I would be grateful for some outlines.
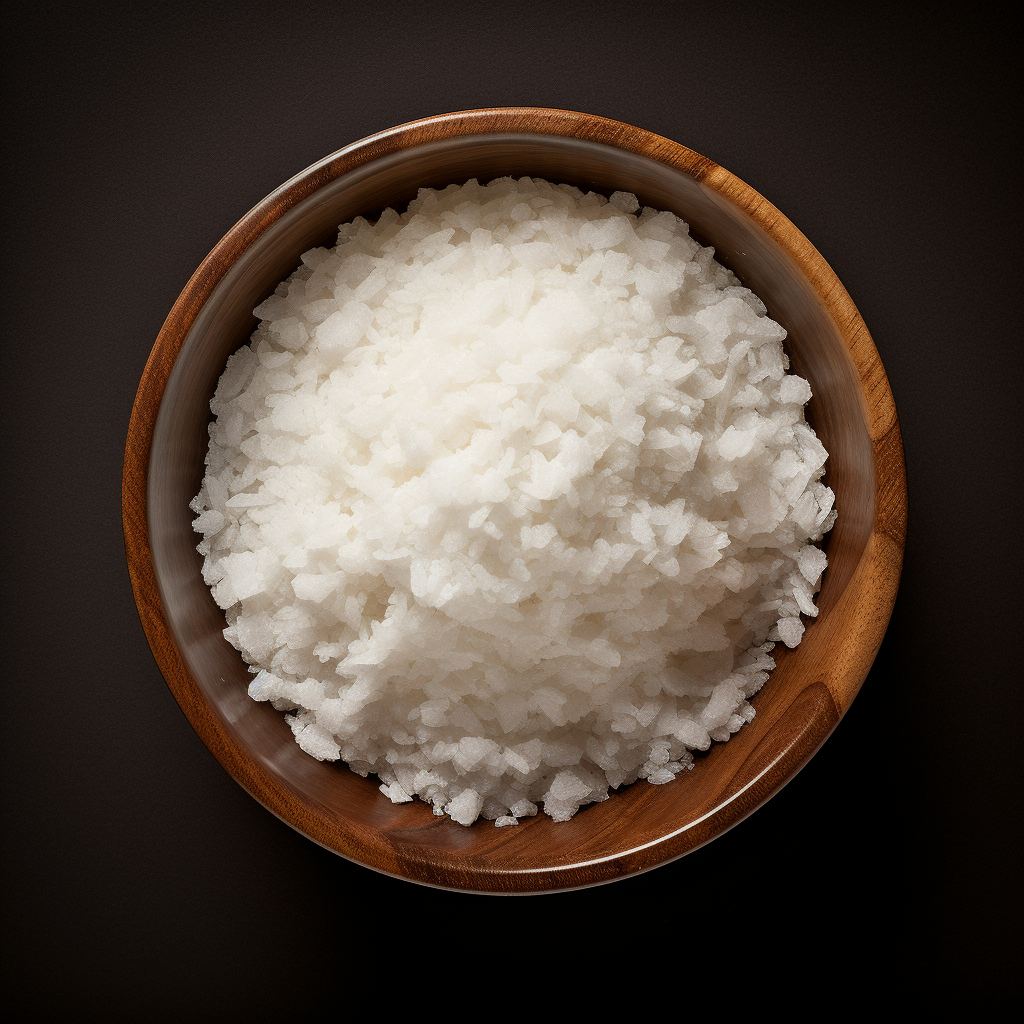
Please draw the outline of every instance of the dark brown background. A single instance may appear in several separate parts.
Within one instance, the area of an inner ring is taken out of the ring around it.
[[[810,997],[809,979],[823,979],[842,1003],[888,1001],[971,998],[976,1008],[1010,988],[1019,931],[1019,886],[1009,870],[1019,849],[1020,687],[1020,179],[1011,135],[1021,107],[1011,48],[1019,26],[973,12],[969,20],[768,11],[767,5],[583,5],[425,6],[351,3],[213,13],[173,3],[147,14],[111,6],[87,15],[36,4],[9,26],[5,172],[8,202],[3,328],[7,523],[3,551],[8,720],[3,743],[6,988],[26,1019],[275,1020],[331,1002],[337,1011],[373,982],[380,1013],[449,1007],[456,1012],[587,999],[690,979],[709,990],[751,995],[782,1011]],[[783,210],[831,262],[867,321],[887,369],[903,424],[911,511],[903,583],[886,642],[856,704],[808,768],[762,810],[708,847],[646,875],[589,891],[507,901],[422,889],[343,862],[281,824],[241,790],[202,745],[171,698],[147,648],[124,566],[119,487],[128,414],[148,351],[180,288],[223,233],[263,196],[307,164],[364,135],[423,115],[501,103],[562,106],[624,120],[682,142],[727,167]]]

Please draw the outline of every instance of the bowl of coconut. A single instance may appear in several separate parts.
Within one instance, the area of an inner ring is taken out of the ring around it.
[[[309,838],[347,859],[402,879],[455,890],[511,894],[571,889],[620,879],[678,858],[727,830],[767,800],[807,762],[850,707],[876,656],[897,595],[906,525],[906,486],[900,430],[886,374],[862,317],[826,261],[776,208],[728,171],[680,144],[623,123],[573,111],[495,107],[433,117],[385,131],[337,151],[288,181],[233,226],[189,281],[157,337],[133,407],[124,464],[123,513],[128,566],[142,623],[163,676],[189,721],[226,770],[262,805]]]

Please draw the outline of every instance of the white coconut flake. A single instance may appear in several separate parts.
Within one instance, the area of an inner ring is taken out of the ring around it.
[[[261,322],[249,344],[231,356],[216,390],[203,489],[192,503],[207,583],[227,616],[225,635],[253,668],[249,694],[283,711],[303,751],[380,777],[382,794],[396,803],[418,798],[465,826],[483,817],[501,828],[543,811],[559,822],[638,778],[665,785],[693,764],[691,751],[728,738],[755,714],[748,700],[769,677],[772,643],[799,644],[827,559],[817,544],[835,520],[834,496],[821,480],[827,455],[804,419],[809,383],[788,372],[783,329],[673,214],[644,208],[627,192],[606,198],[534,178],[422,190],[407,211],[341,225],[335,249],[315,249],[255,312]]]

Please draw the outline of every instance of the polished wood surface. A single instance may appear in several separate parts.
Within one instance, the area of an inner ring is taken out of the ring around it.
[[[891,614],[900,574],[906,525],[906,483],[898,419],[885,372],[864,322],[836,275],[803,235],[772,205],[726,170],[677,143],[625,124],[581,113],[535,108],[498,108],[434,117],[380,133],[333,154],[283,185],[234,226],[190,279],[158,335],[139,387],[128,434],[123,481],[123,514],[127,559],[140,617],[166,682],[194,728],[229,773],[267,808],[314,841],[348,858],[392,875],[448,888],[501,893],[551,891],[610,881],[677,858],[720,834],[763,803],[802,767],[846,712],[869,671]],[[757,716],[726,744],[714,744],[691,771],[660,787],[639,782],[557,824],[541,815],[502,830],[483,820],[468,828],[435,816],[422,801],[395,806],[378,792],[376,784],[341,765],[317,762],[299,749],[279,712],[246,696],[247,666],[221,635],[225,619],[204,584],[188,504],[202,481],[210,397],[229,354],[247,340],[256,323],[251,310],[298,265],[300,254],[316,244],[333,244],[338,223],[408,202],[420,187],[524,173],[600,191],[634,191],[644,204],[676,212],[767,305],[769,315],[786,327],[793,370],[809,378],[814,394],[807,415],[830,453],[826,480],[836,493],[839,520],[826,541],[829,564],[818,601],[820,611],[795,651],[777,650],[778,668],[753,702]]]

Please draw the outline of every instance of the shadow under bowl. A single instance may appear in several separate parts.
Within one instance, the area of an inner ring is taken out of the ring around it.
[[[538,108],[496,108],[428,118],[361,140],[305,170],[260,203],[225,236],[191,279],[166,320],[143,374],[130,424],[123,482],[123,514],[128,565],[143,626],[168,686],[197,732],[228,772],[257,800],[301,833],[350,860],[398,877],[452,889],[506,893],[561,890],[610,881],[677,858],[722,833],[766,800],[797,772],[839,722],[867,675],[889,621],[899,581],[906,524],[906,489],[902,443],[891,391],[871,336],[842,284],[806,238],[768,202],[727,171],[683,146],[631,126],[586,114]],[[633,784],[559,824],[542,815],[500,830],[484,819],[467,828],[433,814],[425,802],[394,805],[378,791],[375,777],[363,778],[340,764],[318,762],[299,749],[282,714],[247,697],[248,667],[223,637],[224,617],[203,581],[189,503],[202,485],[212,394],[229,355],[248,340],[257,322],[251,311],[300,264],[300,254],[317,245],[333,245],[339,223],[407,204],[419,188],[508,176],[535,176],[603,193],[632,191],[642,204],[675,212],[768,307],[768,315],[787,328],[792,371],[809,379],[814,394],[806,414],[830,454],[826,478],[841,514],[826,541],[829,564],[818,600],[819,613],[795,651],[778,650],[778,666],[754,702],[756,718],[668,785]]]

